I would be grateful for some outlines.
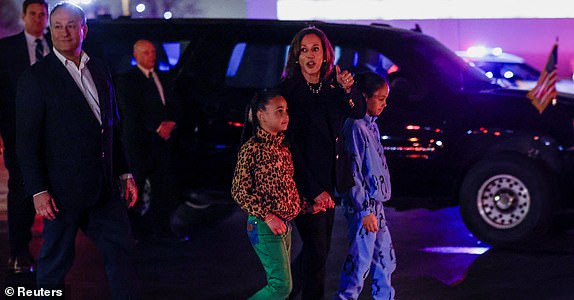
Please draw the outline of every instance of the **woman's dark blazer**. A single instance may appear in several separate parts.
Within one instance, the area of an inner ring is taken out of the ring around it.
[[[335,80],[331,78],[323,82],[320,93],[316,94],[312,93],[304,78],[299,74],[295,78],[283,80],[278,89],[287,101],[290,120],[287,133],[292,147],[295,170],[295,180],[305,200],[312,203],[314,198],[324,191],[328,192],[332,196],[335,189],[335,181],[336,141],[339,136],[344,122],[347,117],[358,119],[363,118],[366,112],[366,104],[362,95],[353,88],[351,93],[347,94],[340,88]]]

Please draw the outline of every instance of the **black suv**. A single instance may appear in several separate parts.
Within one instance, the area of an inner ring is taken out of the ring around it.
[[[574,144],[572,117],[574,113],[573,98],[563,94],[540,115],[530,103],[523,91],[509,90],[493,85],[479,72],[434,39],[421,33],[374,24],[370,26],[255,20],[141,20],[96,20],[89,23],[89,31],[85,46],[89,54],[106,59],[115,73],[124,71],[134,64],[131,54],[133,42],[140,38],[147,38],[157,44],[161,69],[172,73],[177,90],[184,100],[184,124],[180,124],[180,177],[185,179],[185,186],[194,191],[194,195],[223,195],[227,199],[244,119],[244,108],[256,89],[273,87],[278,84],[287,56],[288,46],[295,33],[306,26],[313,25],[325,31],[335,49],[337,65],[354,73],[371,70],[387,77],[391,83],[389,105],[380,119],[380,131],[391,171],[394,194],[398,196],[420,196],[458,200],[465,223],[478,238],[493,245],[510,244],[532,240],[542,235],[549,227],[553,213],[571,206],[572,177],[571,148]]]

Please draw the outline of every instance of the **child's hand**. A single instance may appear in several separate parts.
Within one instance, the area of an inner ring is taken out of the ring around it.
[[[314,201],[319,207],[324,209],[324,210],[335,207],[335,204],[333,200],[329,194],[325,191],[322,192],[322,193],[317,196],[314,200]]]
[[[324,211],[322,212],[326,211],[326,209],[322,204],[318,203],[313,203],[315,204],[306,207],[304,211],[304,213],[309,213],[314,214]]]
[[[378,227],[378,223],[376,217],[373,213],[372,213],[362,218],[363,227],[368,231],[366,232],[377,232],[379,228]]]
[[[279,235],[283,234],[287,232],[287,227],[285,223],[282,219],[271,213],[270,213],[266,216],[265,221],[266,223],[275,235]]]

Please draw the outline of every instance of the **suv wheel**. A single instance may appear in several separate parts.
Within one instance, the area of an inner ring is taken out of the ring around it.
[[[529,160],[512,158],[487,160],[479,163],[469,171],[462,184],[460,194],[460,209],[463,220],[471,232],[479,239],[492,245],[509,246],[517,243],[533,241],[542,236],[550,228],[553,201],[551,185],[548,174]]]

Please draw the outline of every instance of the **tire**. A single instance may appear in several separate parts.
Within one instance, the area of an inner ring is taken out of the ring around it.
[[[180,204],[172,214],[170,220],[171,230],[179,237],[189,236],[196,229],[205,226],[214,226],[231,215],[236,207],[233,202],[224,199],[224,193],[205,190],[197,191],[188,191],[186,201]]]
[[[502,246],[513,247],[531,243],[539,240],[549,231],[554,202],[551,176],[531,160],[510,157],[491,160],[491,159],[480,162],[469,171],[461,186],[460,195],[460,209],[463,221],[471,232],[480,240],[494,246]]]

